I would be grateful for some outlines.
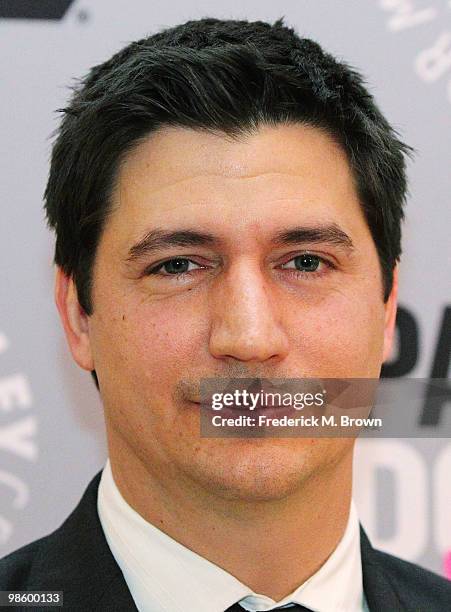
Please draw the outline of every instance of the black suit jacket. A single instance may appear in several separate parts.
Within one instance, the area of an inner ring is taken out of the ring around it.
[[[97,512],[97,493],[101,472],[99,472],[90,483],[77,507],[56,531],[19,549],[0,560],[0,590],[63,590],[64,608],[35,608],[41,610],[80,612],[96,611],[103,612],[128,612],[137,610],[121,571],[108,547]],[[372,548],[365,532],[361,528],[361,552],[365,595],[371,612],[451,612],[451,582],[417,566]],[[19,608],[28,612],[33,608]]]

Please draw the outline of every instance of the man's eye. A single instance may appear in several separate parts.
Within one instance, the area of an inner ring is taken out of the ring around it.
[[[324,272],[323,267],[333,267],[327,260],[317,255],[309,253],[304,253],[293,258],[283,265],[282,269],[290,270],[294,274],[300,274],[319,275]],[[147,270],[146,274],[153,275],[167,276],[188,275],[204,267],[187,258],[181,257],[177,257],[162,262]]]
[[[291,260],[282,266],[282,268],[304,273],[311,273],[316,272],[321,264],[330,265],[327,261],[317,255],[305,253],[291,259]]]
[[[149,270],[148,269],[148,274],[159,274],[162,270],[165,274],[162,275],[174,275],[192,272],[194,270],[190,267],[190,263],[191,264],[200,268],[201,266],[190,260],[186,258],[174,258],[161,263]]]

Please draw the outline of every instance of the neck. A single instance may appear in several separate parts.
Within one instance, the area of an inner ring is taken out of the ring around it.
[[[341,458],[340,462],[308,477],[299,489],[281,499],[255,501],[218,498],[196,485],[177,482],[177,486],[166,485],[170,478],[165,479],[165,485],[149,471],[141,461],[126,449],[122,440],[109,438],[109,452],[113,477],[120,492],[128,504],[146,520],[183,545],[224,569],[257,593],[265,595],[277,601],[289,594],[318,570],[334,550],[343,536],[349,516],[352,482],[352,448]]]

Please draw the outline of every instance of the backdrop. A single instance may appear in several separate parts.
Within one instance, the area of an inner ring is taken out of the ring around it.
[[[72,363],[53,302],[53,238],[44,224],[42,196],[47,176],[51,134],[58,122],[56,110],[66,104],[70,85],[93,65],[102,61],[130,41],[167,26],[203,16],[273,20],[282,17],[301,34],[318,40],[325,48],[362,70],[384,113],[418,154],[409,167],[410,195],[404,230],[397,345],[386,374],[422,378],[447,377],[450,359],[451,297],[451,199],[451,2],[444,0],[314,0],[174,0],[170,2],[103,0],[0,0],[1,87],[0,118],[2,153],[0,248],[0,556],[56,528],[74,507],[91,477],[102,467],[106,456],[101,404],[90,376]],[[451,441],[439,436],[445,423],[451,423],[451,403],[444,403],[418,420],[418,438],[359,440],[355,464],[355,494],[363,523],[377,546],[444,574],[446,553],[451,549]]]

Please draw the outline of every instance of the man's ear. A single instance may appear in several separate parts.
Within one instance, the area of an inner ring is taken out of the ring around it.
[[[396,319],[398,292],[398,265],[396,265],[393,272],[393,282],[391,291],[388,299],[385,305],[384,339],[383,354],[383,362],[387,361],[390,358],[392,350]]]
[[[79,304],[77,292],[74,281],[72,276],[67,276],[61,268],[57,265],[55,280],[55,300],[73,358],[81,368],[91,371],[95,369],[92,355],[89,331],[89,318]]]

